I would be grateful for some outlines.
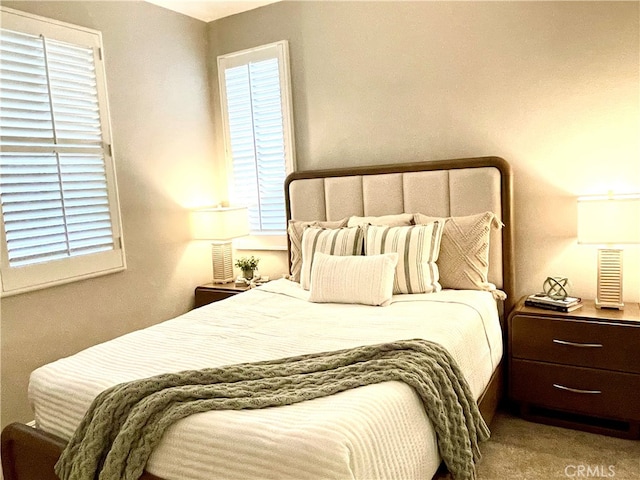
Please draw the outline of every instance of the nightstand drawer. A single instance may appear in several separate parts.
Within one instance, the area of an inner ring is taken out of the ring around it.
[[[546,318],[526,315],[517,315],[512,318],[511,331],[511,353],[514,358],[543,361],[635,373],[640,373],[640,364],[638,357],[640,350],[640,325],[630,325],[590,322],[575,320]]]
[[[617,418],[636,421],[640,419],[640,403],[634,393],[640,391],[640,375],[621,373],[577,367],[573,367],[521,360],[512,360],[511,391],[514,400],[555,409],[613,418]]]

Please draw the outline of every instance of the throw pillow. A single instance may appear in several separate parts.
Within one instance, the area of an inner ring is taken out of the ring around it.
[[[440,282],[443,288],[484,290],[493,291],[496,286],[488,282],[489,260],[489,245],[491,228],[500,228],[501,223],[493,212],[485,212],[479,214],[439,219],[420,214],[414,214],[415,224],[423,224],[432,222],[436,220],[444,220],[445,223],[438,262],[440,273]]]
[[[348,217],[343,219],[336,221],[309,221],[289,220],[288,225],[288,232],[290,243],[290,259],[291,263],[290,272],[290,281],[300,282],[300,273],[302,266],[302,261],[301,242],[304,229],[309,226],[314,226],[331,229],[335,229],[347,226]]]
[[[363,226],[368,224],[382,226],[407,226],[412,224],[414,215],[406,213],[401,214],[378,216],[366,216],[362,217],[358,216],[353,216],[349,217],[347,225],[348,227],[357,226]]]
[[[336,256],[315,252],[311,273],[309,301],[320,303],[337,303],[360,304],[378,306],[387,306],[392,300],[395,269],[399,256],[395,253],[367,256]]]
[[[313,263],[314,253],[319,252],[334,255],[361,255],[363,246],[363,230],[359,227],[346,227],[338,229],[326,229],[312,226],[308,226],[303,232],[301,245],[302,255],[302,266],[300,274],[300,284],[305,290],[309,290],[310,284],[311,271]]]
[[[394,227],[374,226],[365,226],[365,255],[375,255],[385,253],[398,253],[398,261],[394,283],[394,293],[429,293],[441,290],[437,262],[442,233],[442,222],[436,222],[427,225]]]

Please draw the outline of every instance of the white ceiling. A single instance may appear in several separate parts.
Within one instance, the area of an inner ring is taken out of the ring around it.
[[[264,5],[277,2],[278,0],[246,1],[242,0],[146,0],[149,2],[203,21],[208,22],[221,18],[257,8]]]

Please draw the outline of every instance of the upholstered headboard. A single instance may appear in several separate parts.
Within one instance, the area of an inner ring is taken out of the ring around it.
[[[350,216],[376,216],[401,213],[421,213],[431,216],[461,216],[491,211],[495,213],[504,224],[504,228],[492,232],[490,244],[490,257],[489,280],[507,293],[509,303],[513,300],[514,290],[512,199],[512,175],[510,165],[500,157],[481,157],[342,169],[307,171],[296,172],[288,176],[285,185],[287,219],[304,220],[337,220]]]

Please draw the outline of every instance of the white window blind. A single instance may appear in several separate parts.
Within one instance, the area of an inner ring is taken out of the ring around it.
[[[286,230],[286,220],[284,198],[284,181],[287,174],[294,170],[294,156],[287,42],[284,41],[248,50],[218,57],[219,76],[225,132],[225,142],[231,171],[230,182],[230,201],[235,204],[248,205],[250,229],[253,235],[284,234]]]
[[[16,293],[124,269],[115,179],[110,149],[110,137],[99,33],[3,8],[0,35],[0,197],[2,208],[2,293]]]

